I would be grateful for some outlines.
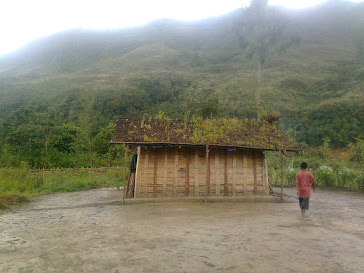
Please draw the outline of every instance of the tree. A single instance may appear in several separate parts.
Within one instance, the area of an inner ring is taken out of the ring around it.
[[[352,143],[349,145],[351,157],[351,160],[360,162],[364,162],[364,140],[359,138],[356,138],[356,143]]]
[[[113,123],[111,123],[108,125],[99,132],[96,136],[93,141],[94,151],[100,155],[103,155],[109,152],[110,144],[111,139],[116,127],[117,126]]]
[[[224,110],[220,103],[219,98],[212,89],[201,89],[199,90],[188,90],[191,92],[185,95],[185,106],[186,113],[191,113],[198,116],[205,118],[218,117],[223,115]]]
[[[215,96],[211,96],[213,97],[210,97],[201,102],[200,107],[199,114],[204,118],[218,117],[221,115],[222,111],[221,107],[220,106],[219,99]]]
[[[299,42],[299,38],[296,36],[291,35],[291,36],[286,35],[285,28],[287,24],[283,14],[281,14],[278,10],[268,7],[268,0],[251,0],[250,6],[244,11],[243,16],[238,29],[238,36],[241,47],[246,50],[246,57],[255,60],[257,64],[257,85],[256,96],[255,96],[258,114],[260,110],[262,101],[261,94],[262,76],[263,66],[268,58],[275,54],[284,52],[288,48]]]
[[[30,104],[28,105],[21,105],[12,111],[3,125],[7,132],[4,136],[4,139],[9,146],[11,151],[23,160],[27,161],[32,166],[45,166],[45,158],[44,153],[48,144],[47,145],[49,131],[52,126],[47,118],[43,108],[39,105]]]
[[[76,140],[81,131],[79,127],[69,124],[63,124],[62,126],[58,127],[55,136],[54,134],[54,138],[52,141],[53,146],[59,151],[63,153],[71,154],[76,152],[77,148],[77,140]]]

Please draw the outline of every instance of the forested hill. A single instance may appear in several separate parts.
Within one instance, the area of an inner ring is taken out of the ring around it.
[[[185,23],[169,20],[159,20],[143,26],[128,29],[103,31],[73,30],[60,33],[32,42],[20,50],[0,58],[0,138],[1,152],[0,165],[18,164],[22,161],[34,166],[59,166],[88,165],[91,157],[96,165],[103,165],[114,152],[105,143],[114,127],[109,124],[124,116],[140,116],[145,113],[154,114],[161,112],[170,117],[182,119],[194,116],[213,116],[247,118],[257,118],[256,100],[258,63],[250,49],[255,36],[263,35],[266,30],[257,28],[252,32],[242,32],[247,9],[241,9],[223,16],[191,23]],[[274,38],[267,43],[267,56],[262,64],[260,97],[262,108],[268,114],[281,113],[280,123],[283,129],[290,131],[297,141],[313,145],[321,145],[324,137],[329,137],[333,146],[344,147],[364,135],[364,18],[364,4],[341,1],[331,1],[317,7],[300,10],[288,10],[270,7],[268,14],[280,19],[275,30],[285,34],[280,38],[293,42],[280,50],[269,50],[270,43],[274,44]]]

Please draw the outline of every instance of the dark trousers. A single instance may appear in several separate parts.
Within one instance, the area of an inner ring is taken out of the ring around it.
[[[299,204],[302,211],[303,209],[308,210],[309,208],[309,197],[307,198],[303,197],[299,197]]]

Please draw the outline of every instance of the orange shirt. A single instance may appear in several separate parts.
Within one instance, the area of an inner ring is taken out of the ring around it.
[[[306,197],[304,198],[310,197],[311,191],[311,185],[316,182],[315,181],[312,175],[309,171],[305,170],[303,170],[298,173],[297,173],[296,177],[297,189],[297,193],[299,197]]]

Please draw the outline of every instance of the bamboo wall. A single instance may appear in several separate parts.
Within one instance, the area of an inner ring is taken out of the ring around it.
[[[249,193],[254,194],[264,195],[268,194],[268,182],[266,174],[266,166],[263,152],[247,150],[228,151],[225,149],[211,149],[209,153],[210,173],[209,178],[206,174],[207,170],[206,161],[206,150],[202,148],[176,147],[165,147],[159,148],[139,147],[136,176],[135,195],[136,198],[154,197],[182,197],[189,196],[194,197],[206,195],[206,181],[209,180],[208,187],[208,196],[242,196]]]

